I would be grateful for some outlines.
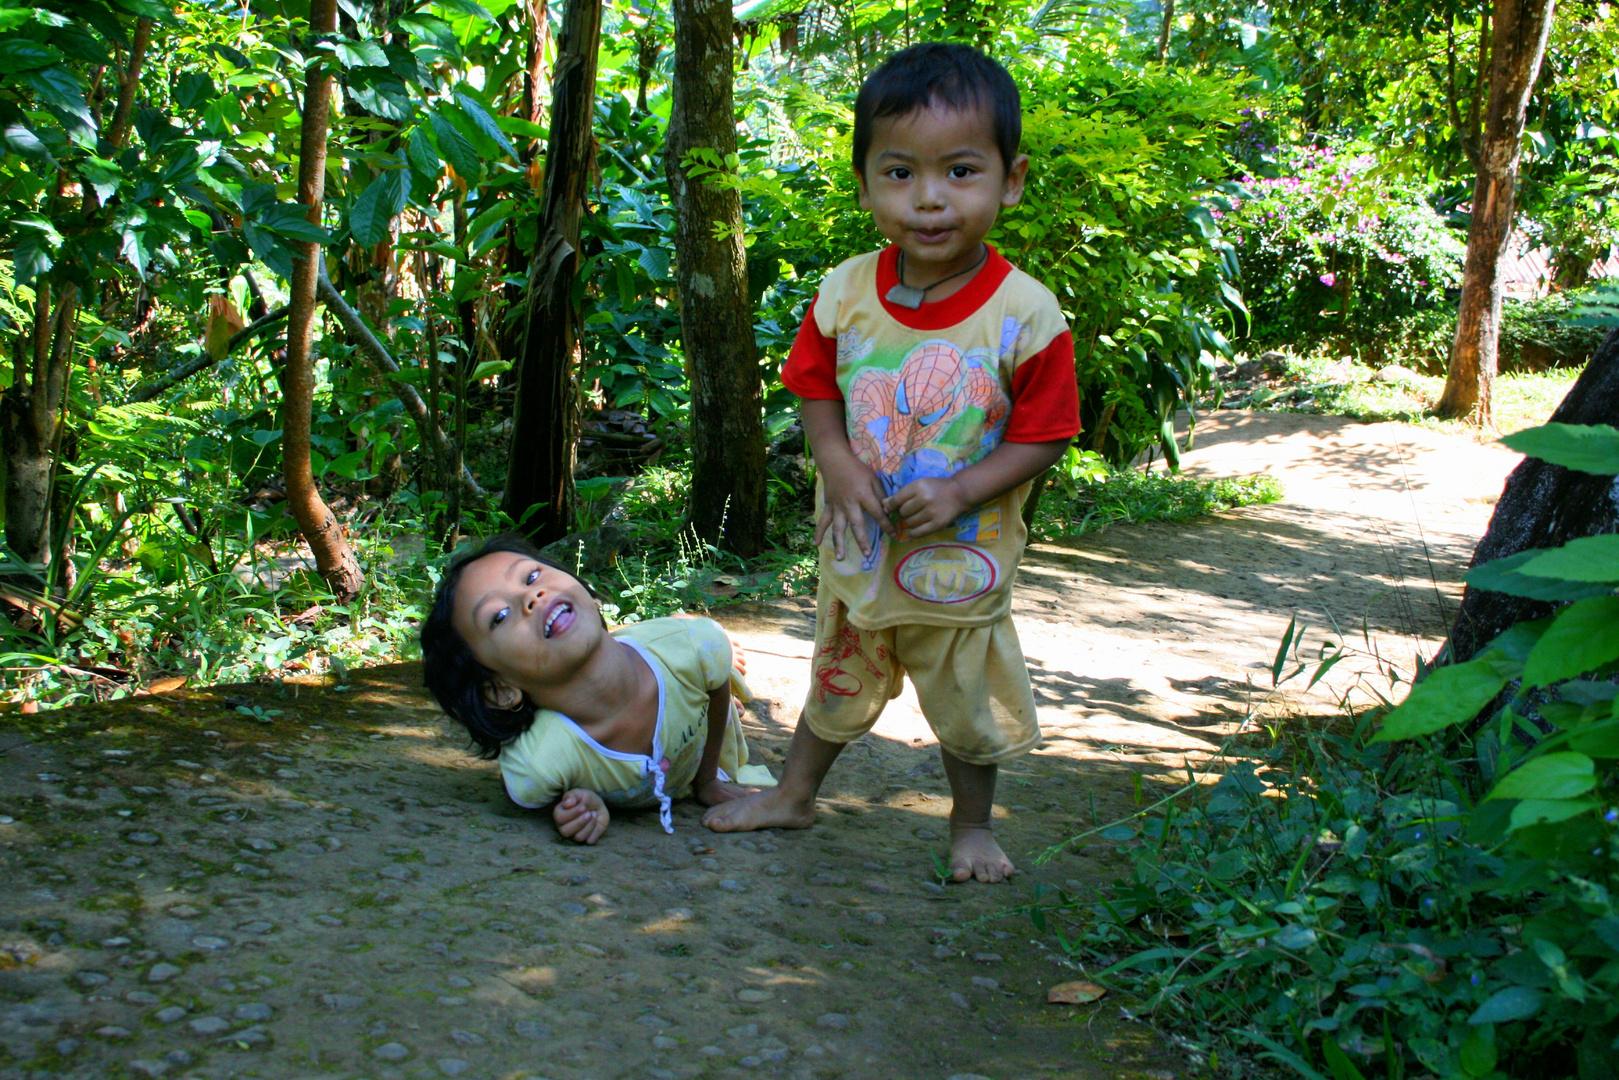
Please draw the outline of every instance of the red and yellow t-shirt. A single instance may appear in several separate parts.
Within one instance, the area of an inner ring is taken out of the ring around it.
[[[782,373],[785,385],[802,398],[844,400],[851,448],[875,472],[887,495],[920,478],[952,475],[988,454],[1004,440],[1032,443],[1070,439],[1080,430],[1071,334],[1053,294],[990,247],[985,265],[957,294],[913,310],[884,299],[897,282],[897,247],[847,260],[828,275],[804,320]],[[1028,490],[1027,483],[963,515],[952,526],[929,535],[892,542],[872,520],[866,523],[875,548],[869,558],[848,543],[844,561],[835,560],[829,537],[821,549],[821,582],[848,607],[853,625],[872,630],[905,624],[981,627],[1009,613],[1012,578],[1027,537],[1020,511]]]

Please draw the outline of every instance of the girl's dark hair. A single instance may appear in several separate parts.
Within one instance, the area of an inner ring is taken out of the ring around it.
[[[457,585],[466,567],[487,555],[505,552],[521,555],[574,576],[573,572],[548,558],[527,538],[517,534],[500,534],[453,556],[438,586],[432,607],[420,631],[425,684],[444,711],[466,728],[479,758],[496,759],[503,745],[518,737],[533,724],[534,707],[525,700],[518,708],[510,710],[495,708],[485,699],[484,690],[495,674],[475,658],[468,644],[452,625]]]
[[[853,166],[863,179],[875,119],[906,115],[935,104],[959,111],[984,107],[993,121],[996,142],[1007,170],[1017,155],[1021,136],[1021,98],[1014,80],[1002,65],[974,48],[958,44],[922,43],[893,54],[870,75],[861,88],[856,101],[853,140]]]

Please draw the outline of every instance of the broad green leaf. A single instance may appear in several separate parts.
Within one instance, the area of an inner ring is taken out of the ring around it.
[[[1593,759],[1584,754],[1566,751],[1546,754],[1531,759],[1502,778],[1486,795],[1486,799],[1555,800],[1573,799],[1591,790],[1596,782]]]
[[[1573,732],[1569,735],[1567,746],[1571,749],[1594,758],[1610,759],[1619,757],[1619,718],[1610,711],[1609,718]],[[1619,712],[1619,701],[1615,701],[1614,709]]]
[[[1578,471],[1602,475],[1619,474],[1619,430],[1610,425],[1574,425],[1559,423],[1549,423],[1541,426],[1517,432],[1503,438],[1501,442],[1515,451]]]
[[[1611,590],[1605,585],[1576,583],[1553,578],[1531,576],[1520,572],[1524,565],[1544,553],[1542,549],[1531,549],[1485,563],[1468,571],[1465,582],[1471,587],[1540,601],[1565,602],[1610,594]]]
[[[1530,653],[1525,665],[1524,680],[1527,685],[1544,686],[1589,672],[1619,657],[1619,597],[1611,595],[1579,601],[1559,611]]]
[[[13,251],[13,260],[16,285],[29,287],[37,278],[46,273],[54,266],[54,261],[41,234],[32,230],[18,233]]]
[[[503,360],[486,360],[476,365],[469,377],[470,381],[474,382],[489,378],[511,369],[513,363]]]
[[[406,152],[411,168],[425,179],[431,180],[436,178],[441,171],[441,162],[424,132],[417,130],[411,135],[406,144]]]
[[[345,68],[364,67],[386,67],[388,62],[386,53],[378,42],[369,41],[339,40],[333,43],[335,52]]]
[[[1531,576],[1555,578],[1567,581],[1619,583],[1619,534],[1605,534],[1578,538],[1559,548],[1547,551],[1522,566],[1521,572]]]
[[[484,106],[473,97],[461,90],[457,90],[454,95],[456,103],[478,131],[486,136],[513,158],[517,157],[515,149]]]
[[[545,139],[548,134],[544,126],[521,118],[502,114],[495,114],[492,119],[500,129],[508,134],[534,139]]]
[[[1468,1023],[1474,1025],[1505,1023],[1532,1017],[1540,1010],[1544,997],[1541,991],[1527,986],[1510,986],[1495,993],[1468,1018]]]
[[[429,115],[430,126],[437,143],[439,157],[450,165],[468,188],[475,186],[482,174],[482,163],[471,143],[441,114],[434,112]]]
[[[1440,667],[1413,688],[1407,698],[1386,717],[1373,742],[1392,741],[1418,737],[1470,720],[1499,694],[1508,681],[1521,673],[1521,665],[1497,650],[1488,650],[1483,654],[1463,664]]]
[[[58,62],[63,57],[60,51],[45,43],[22,37],[10,37],[0,41],[0,69],[10,74],[41,67]]]
[[[407,174],[400,170],[390,170],[377,175],[357,198],[349,213],[350,230],[356,241],[363,246],[370,247],[383,242],[388,237],[392,220],[404,207],[408,192]]]
[[[1471,1077],[1483,1077],[1494,1071],[1498,1059],[1494,1025],[1486,1023],[1473,1027],[1459,1049],[1458,1060],[1463,1070]]]
[[[1525,799],[1514,804],[1510,816],[1510,831],[1538,824],[1557,823],[1579,815],[1600,806],[1597,801],[1590,799]]]
[[[86,125],[93,125],[93,119],[84,100],[82,83],[64,66],[53,66],[15,73],[15,78],[33,88],[42,103],[54,106],[73,116]]]

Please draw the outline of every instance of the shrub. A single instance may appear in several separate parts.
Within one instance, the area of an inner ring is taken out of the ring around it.
[[[1253,338],[1262,344],[1334,339],[1347,349],[1375,342],[1396,324],[1417,313],[1446,307],[1445,290],[1459,285],[1466,244],[1424,200],[1421,192],[1401,183],[1368,153],[1357,153],[1346,147],[1305,147],[1282,159],[1281,176],[1243,178],[1253,197],[1244,201],[1234,217],[1233,232],[1240,235],[1246,296],[1253,319]]]
[[[1100,903],[1063,893],[1029,911],[1069,954],[1102,966],[1098,976],[1142,997],[1141,1012],[1195,1032],[1193,1045],[1210,1070],[1246,1076],[1239,1059],[1253,1059],[1314,1080],[1433,1075],[1442,1078],[1609,1078],[1619,1053],[1619,577],[1619,535],[1584,537],[1552,551],[1527,551],[1471,570],[1471,586],[1569,603],[1551,618],[1512,627],[1468,662],[1432,670],[1396,708],[1365,714],[1351,734],[1305,736],[1232,762],[1212,788],[1193,782],[1125,820],[1081,834],[1064,847],[1101,840],[1128,848],[1132,870]],[[1600,475],[1619,473],[1619,429],[1552,424],[1508,438],[1512,448]],[[1291,624],[1271,669],[1276,683],[1304,672]],[[1345,654],[1331,645],[1314,664],[1313,685]]]

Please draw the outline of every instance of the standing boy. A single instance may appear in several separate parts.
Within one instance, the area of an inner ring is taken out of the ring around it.
[[[954,880],[1002,881],[1014,870],[990,830],[997,764],[1032,749],[1040,736],[1028,673],[1010,616],[1011,588],[1027,535],[1020,513],[1030,480],[1058,459],[1079,429],[1072,340],[1055,297],[983,242],[1001,208],[1019,202],[1029,162],[1019,151],[1021,109],[1018,89],[1000,64],[965,46],[926,43],[893,55],[866,81],[857,99],[853,151],[861,202],[892,246],[838,265],[824,281],[783,368],[783,382],[803,399],[803,422],[820,474],[816,539],[821,556],[813,682],[777,788],[711,809],[704,821],[718,831],[811,825],[816,793],[842,746],[869,730],[910,673],[923,713],[939,739],[951,792],[951,869]]]

